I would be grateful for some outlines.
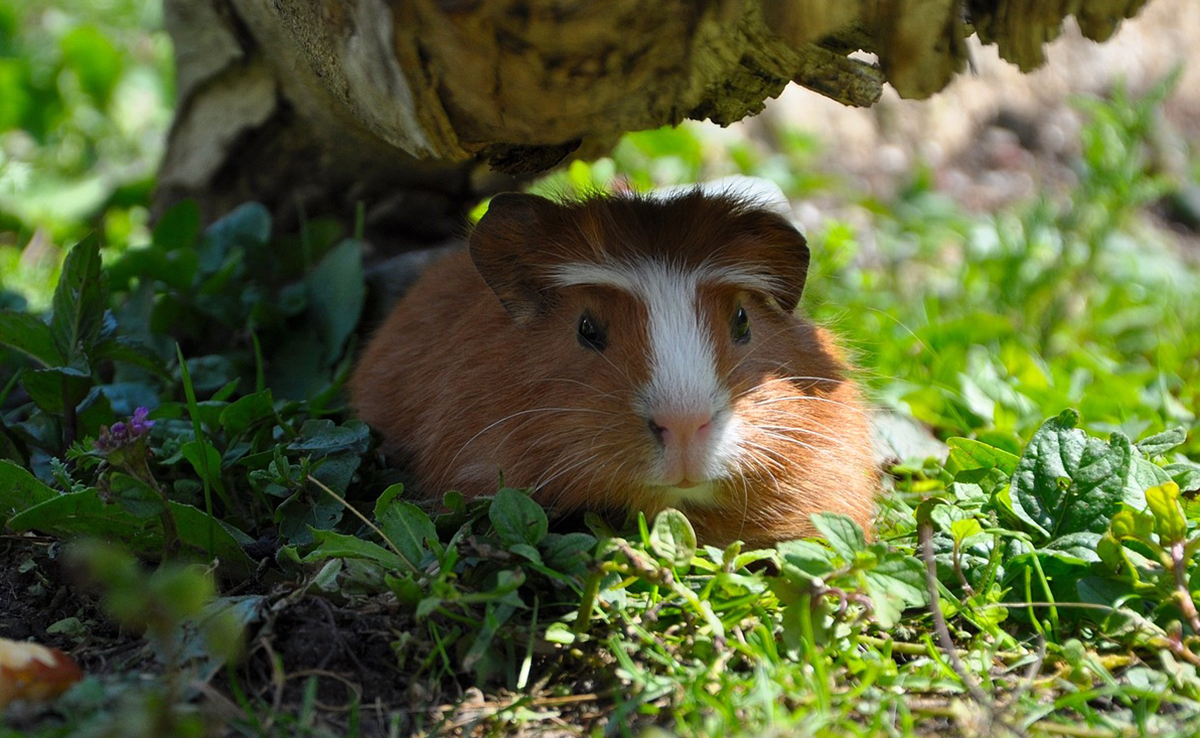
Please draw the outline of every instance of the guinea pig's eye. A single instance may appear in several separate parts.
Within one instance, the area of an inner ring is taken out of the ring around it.
[[[743,307],[739,306],[733,321],[732,334],[733,341],[736,343],[745,343],[749,341],[750,337],[750,328],[749,319],[747,314]]]
[[[577,338],[581,346],[597,351],[603,351],[606,347],[606,337],[603,330],[599,327],[596,321],[588,312],[584,312],[580,318],[577,329]]]

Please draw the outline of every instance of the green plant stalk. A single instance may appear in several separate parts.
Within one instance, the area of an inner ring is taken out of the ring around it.
[[[1034,611],[1035,599],[1032,592],[1032,574],[1029,568],[1023,569],[1023,580],[1026,597],[1026,602],[1023,606],[1027,608],[1031,624],[1036,633],[1042,638],[1046,637],[1045,629]],[[1005,605],[996,605],[1002,607]]]
[[[350,504],[341,496],[318,479],[310,475],[307,479],[339,503],[347,510],[380,537],[391,550],[409,569],[417,578],[427,580],[430,576],[420,569],[403,555],[396,544],[376,525]]]
[[[63,406],[63,426],[62,430],[63,442],[63,450],[68,449],[73,445],[77,434],[77,420],[76,407],[71,401],[65,378],[61,382],[61,390]]]
[[[1040,583],[1046,595],[1046,600],[1051,603],[1049,610],[1050,623],[1056,639],[1059,631],[1059,619],[1057,605],[1047,579],[1042,568],[1038,557],[1034,555],[1031,560],[1039,578]]]
[[[250,327],[250,335],[254,351],[255,367],[255,392],[260,393],[264,391],[265,387],[265,377],[264,360],[260,341],[256,331]],[[281,426],[286,424],[280,423]]]
[[[956,539],[954,542],[953,554],[952,558],[953,568],[957,578],[967,594],[968,597],[974,596],[975,592],[967,580],[961,566],[961,541]]]
[[[21,374],[19,371],[13,374],[5,385],[0,391],[0,406],[3,406],[5,401],[13,388],[16,386]]]
[[[600,567],[593,567],[586,580],[582,594],[580,606],[571,632],[578,637],[587,630],[596,601],[603,576],[607,573],[601,565]]]
[[[216,547],[215,542],[215,535],[216,519],[213,512],[212,493],[209,481],[210,475],[208,467],[207,441],[204,437],[200,425],[198,405],[188,369],[180,346],[176,342],[176,352],[189,411],[193,426],[194,435],[201,450],[201,461],[203,473],[202,483],[208,526],[207,554],[211,558]]]
[[[163,504],[163,511],[159,516],[163,531],[163,553],[162,562],[166,562],[175,559],[181,546],[181,542],[176,521],[168,498],[159,485],[151,472],[144,452],[136,455],[138,462],[136,467],[126,466],[127,471],[144,482],[156,494]],[[139,441],[139,445],[143,445],[145,441]]]
[[[825,665],[822,651],[817,646],[812,619],[812,612],[818,601],[814,601],[811,595],[804,594],[797,603],[802,637],[805,643],[808,659],[813,669],[813,679],[819,715],[826,718],[830,713],[832,701],[830,690],[829,677]]]
[[[518,677],[516,681],[518,690],[524,690],[528,683],[532,660],[534,645],[537,639],[540,598],[535,596],[533,605],[530,628],[530,632],[523,659],[522,660]]]

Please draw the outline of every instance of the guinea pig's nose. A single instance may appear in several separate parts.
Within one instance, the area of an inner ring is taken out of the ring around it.
[[[683,412],[657,412],[650,417],[648,424],[651,431],[666,448],[686,448],[692,444],[705,442],[711,430],[713,417],[711,413]]]

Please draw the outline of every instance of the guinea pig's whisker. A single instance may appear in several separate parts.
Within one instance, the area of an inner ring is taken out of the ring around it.
[[[759,387],[772,383],[784,382],[789,383],[801,381],[810,381],[816,383],[826,382],[835,384],[844,382],[844,379],[820,376],[802,375],[789,375],[787,376],[779,376],[769,378],[760,383]],[[777,368],[784,368],[782,365]]]
[[[612,415],[613,413],[606,411],[587,408],[555,408],[533,408],[512,413],[491,423],[476,433],[462,445],[456,454],[451,459],[448,466],[453,467],[459,456],[476,440],[485,433],[499,425],[513,419],[523,416],[540,413],[563,412],[580,412]]]
[[[788,425],[781,425],[769,423],[757,424],[753,427],[759,427],[791,430],[820,437],[838,446],[848,447],[845,440],[840,434],[840,428],[833,427],[829,424],[820,422],[807,414],[791,411],[782,411],[772,415],[771,420],[778,421],[786,421],[791,418],[796,420],[795,424]],[[818,431],[825,431],[831,434],[830,436],[821,435]]]
[[[553,448],[556,440],[560,442],[565,439],[563,434],[550,435],[546,434],[538,437],[526,445],[525,450],[513,464],[514,468],[519,468],[528,454],[533,450],[547,446]],[[514,433],[525,428],[532,422],[538,419],[536,415],[523,419],[519,425],[511,430],[504,438],[500,440],[499,445],[505,444]],[[594,439],[606,430],[612,429],[615,425],[611,423],[600,427],[589,443],[594,443]],[[621,418],[619,414],[606,411],[594,411]],[[548,439],[552,440],[549,444],[543,442]]]
[[[722,381],[725,382],[745,363],[752,358],[759,349],[769,346],[774,338],[787,329],[778,329],[769,335],[757,338],[753,343],[750,348],[722,377]],[[781,364],[778,368],[782,368]]]
[[[602,434],[610,432],[618,427],[623,416],[617,413],[607,413],[617,418],[617,422],[610,422],[596,427],[590,438],[583,440],[583,433],[578,433],[580,443],[576,444],[574,439],[576,434],[567,435],[560,432],[539,437],[529,444],[524,452],[518,460],[519,464],[531,450],[542,445],[548,445],[552,447],[563,446],[564,453],[577,445],[586,450],[593,450],[597,449],[596,441]],[[613,441],[599,446],[602,448],[613,445]],[[550,444],[541,444],[546,440],[550,440]]]
[[[768,467],[774,467],[781,470],[785,469],[787,465],[787,460],[779,453],[768,447],[753,441],[743,441],[742,448],[750,459],[759,463],[764,472],[770,473]],[[756,454],[755,451],[760,452]]]
[[[539,382],[559,382],[577,385],[586,389],[593,393],[595,397],[606,398],[614,398],[618,397],[618,393],[613,391],[603,391],[594,386],[578,380],[567,378],[546,377],[539,380]]]
[[[760,429],[760,432],[765,436],[792,444],[815,453],[820,453],[828,455],[831,454],[831,450],[818,447],[794,437],[779,433],[775,433]]]
[[[533,485],[534,490],[541,490],[560,477],[587,465],[590,463],[595,463],[595,458],[590,455],[581,453],[571,457],[569,461],[565,461],[556,464],[546,470],[547,476],[540,477]],[[566,490],[562,490],[558,496],[561,496]]]
[[[534,485],[535,489],[542,489],[560,477],[585,466],[591,469],[594,477],[610,462],[600,456],[597,451],[616,446],[615,441],[598,445],[590,444],[571,453],[564,452],[550,465],[545,469]],[[558,493],[559,497],[566,492],[565,488]]]
[[[771,397],[750,401],[750,407],[758,407],[783,402],[795,401],[800,402],[804,401],[823,402],[839,406],[852,413],[860,415],[869,414],[862,409],[849,404],[823,397],[808,395],[797,395],[795,396]],[[783,410],[784,413],[793,414],[799,414],[792,411]]]
[[[813,436],[837,445],[842,445],[842,440],[816,431],[809,428],[785,425],[764,424],[760,424],[755,426],[760,429],[766,429],[780,431],[786,431],[797,432]]]

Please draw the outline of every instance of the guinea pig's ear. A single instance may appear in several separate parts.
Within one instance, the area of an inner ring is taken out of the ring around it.
[[[785,312],[791,313],[799,303],[805,286],[810,259],[810,252],[804,235],[784,217],[774,213],[762,211],[756,214],[759,221],[755,234],[758,245],[751,259],[763,264],[771,276],[775,285],[770,294]]]
[[[516,193],[502,193],[492,198],[487,211],[474,228],[469,238],[469,254],[476,268],[515,322],[523,322],[536,315],[546,299],[545,286],[538,282],[536,268],[548,222],[560,206],[547,199],[532,195]]]

